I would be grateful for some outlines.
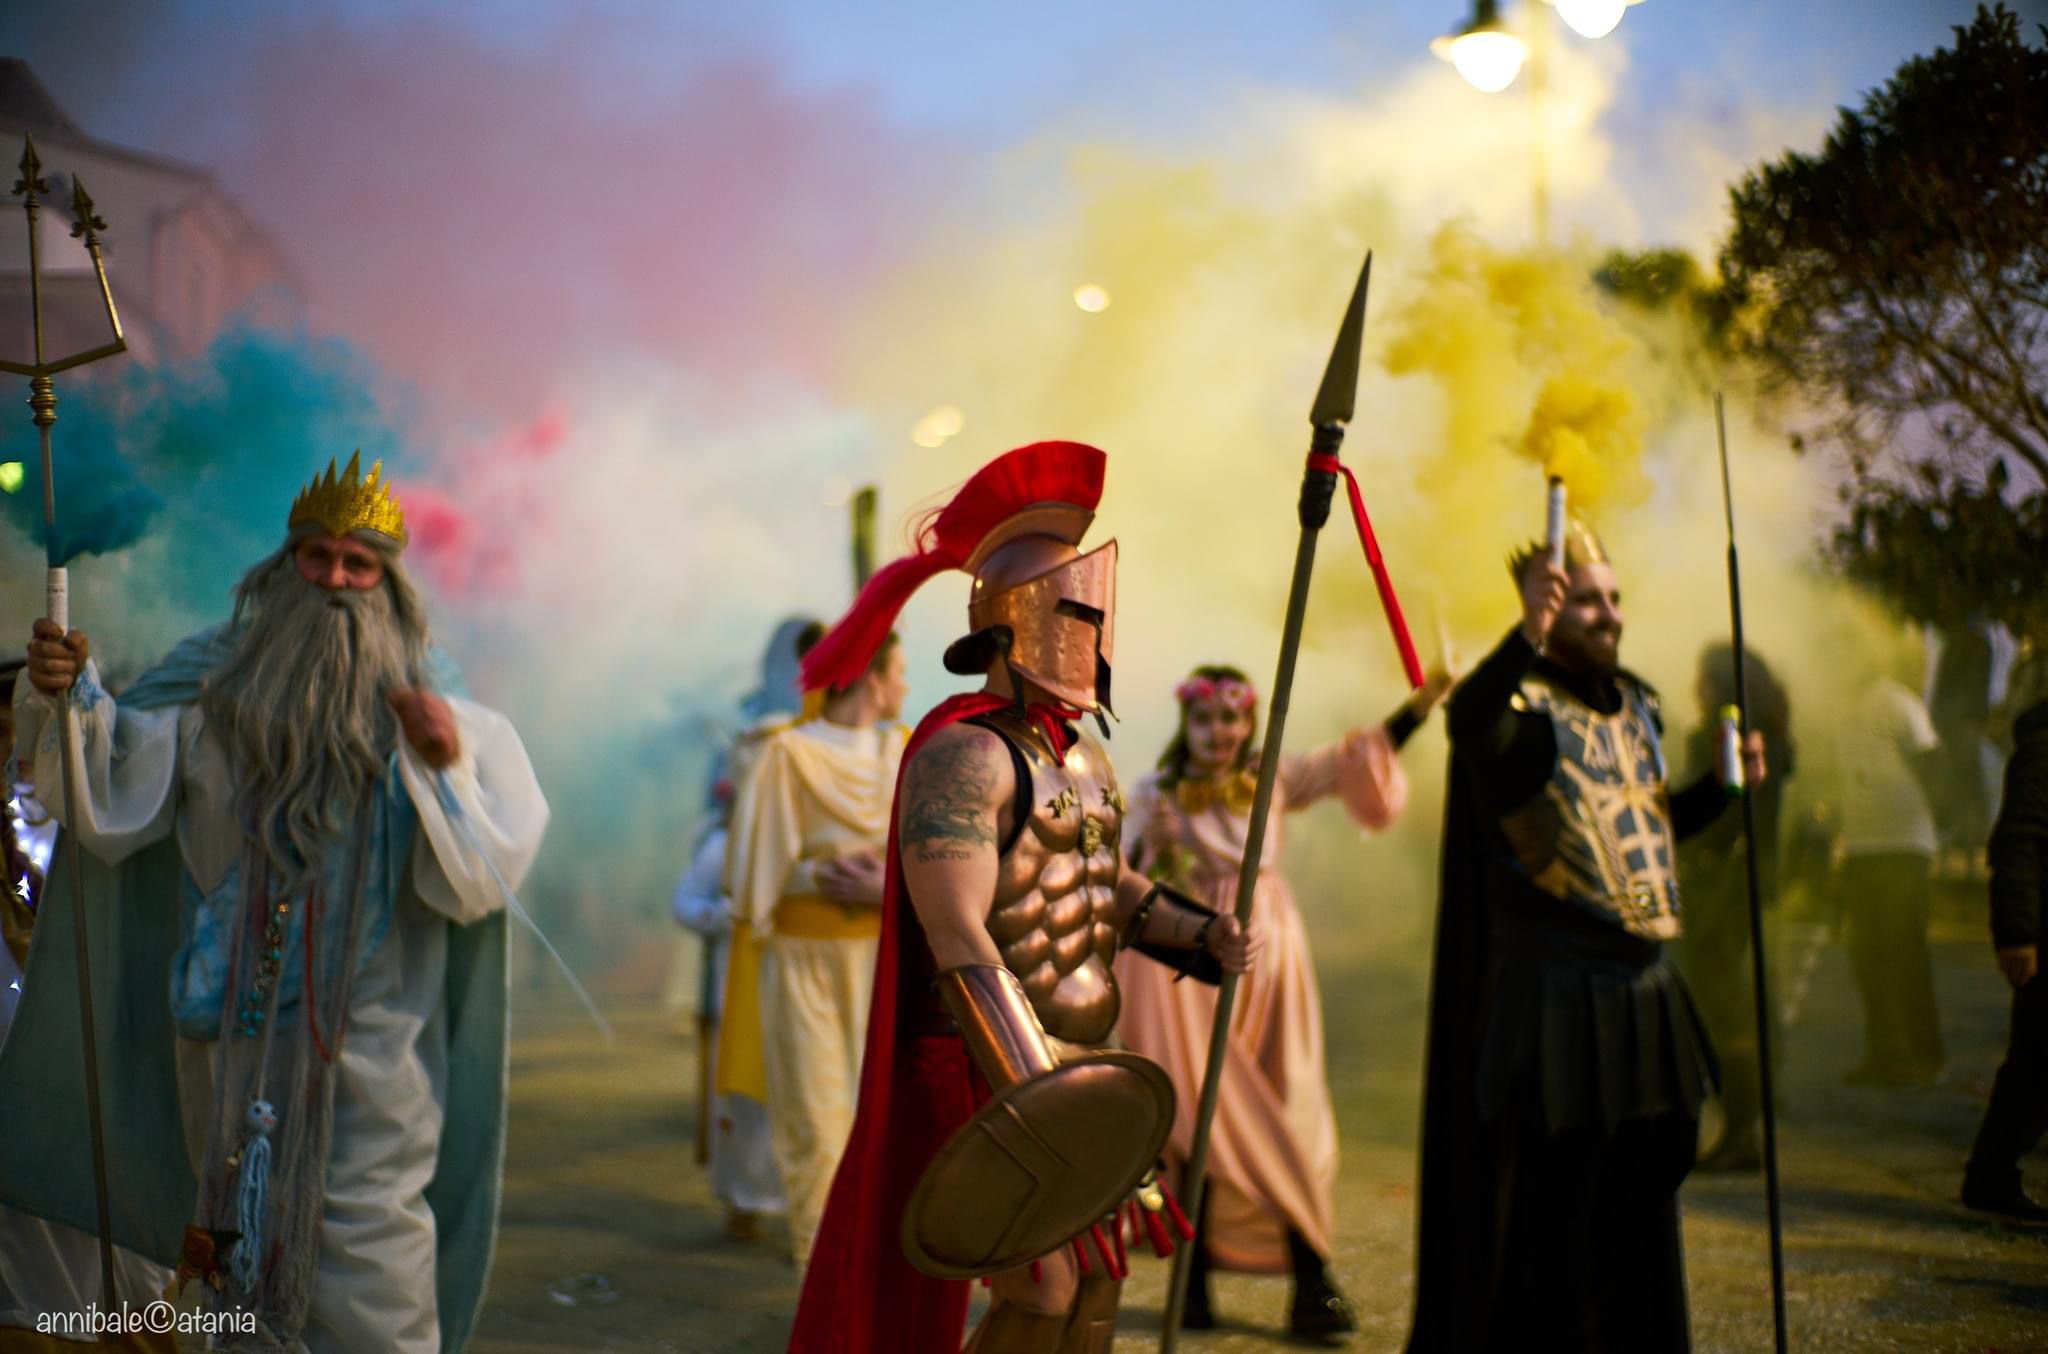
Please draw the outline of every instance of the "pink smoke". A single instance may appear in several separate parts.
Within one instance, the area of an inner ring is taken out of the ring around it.
[[[155,134],[163,148],[206,160],[300,265],[311,293],[313,327],[354,339],[394,373],[485,417],[525,417],[549,391],[558,396],[592,365],[627,356],[690,368],[736,399],[764,372],[808,377],[911,222],[911,176],[933,156],[890,129],[865,93],[792,91],[758,58],[705,59],[683,44],[660,81],[646,75],[652,42],[677,47],[675,25],[582,14],[562,19],[550,42],[500,43],[441,17],[404,17],[368,27],[281,7],[255,12],[207,79],[169,97]]]
[[[405,509],[409,537],[408,560],[442,596],[507,598],[518,594],[528,580],[522,564],[531,557],[532,542],[551,536],[554,500],[548,489],[562,472],[550,467],[569,435],[569,419],[561,409],[548,409],[528,422],[515,424],[499,436],[456,445],[439,455],[431,482],[400,482],[393,490]]]

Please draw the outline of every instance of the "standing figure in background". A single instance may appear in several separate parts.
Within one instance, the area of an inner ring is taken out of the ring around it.
[[[758,1236],[761,1217],[784,1213],[787,1199],[775,1165],[767,1111],[767,1085],[760,1014],[760,944],[751,926],[732,911],[729,868],[731,807],[768,737],[797,723],[803,702],[800,686],[800,657],[824,630],[815,619],[799,616],[782,619],[772,632],[761,659],[760,684],[739,703],[745,726],[722,757],[713,778],[711,824],[700,838],[673,903],[678,921],[702,936],[699,977],[700,1031],[708,1016],[711,1038],[700,1037],[699,1113],[708,1116],[708,1153],[714,1189],[726,1206],[726,1232],[735,1240],[750,1241]]]
[[[0,792],[7,800],[0,808],[0,868],[4,868],[4,891],[0,906],[0,1051],[4,1048],[24,988],[35,919],[57,838],[56,822],[33,796],[29,764],[15,760],[13,693],[26,660],[0,661]],[[84,1312],[101,1297],[98,1241],[91,1231],[0,1207],[0,1349],[11,1348],[10,1339],[36,1340],[38,1336],[6,1335],[6,1331],[34,1331],[48,1318]],[[117,1246],[113,1251],[118,1292],[127,1299],[155,1297],[171,1281],[171,1267],[153,1263],[131,1250]]]
[[[1980,622],[1966,621],[1941,629],[1942,642],[1928,693],[1928,714],[1939,741],[1938,770],[1931,796],[1940,843],[1972,860],[1985,841],[1995,809],[1995,760],[1989,736],[1992,721],[1991,688],[1996,659],[1988,627]]]
[[[1851,1085],[1922,1086],[1938,1082],[1945,1062],[1928,941],[1933,861],[1940,842],[1929,797],[1942,772],[1939,740],[1919,691],[1925,677],[1924,647],[1918,631],[1887,625],[1860,694],[1839,734],[1844,746],[1837,761],[1844,779],[1841,824],[1844,860],[1835,882],[1848,950],[1865,1015],[1864,1056],[1844,1078]]]
[[[1989,843],[1991,926],[1999,968],[2014,991],[2008,1048],[1968,1162],[1961,1200],[1970,1207],[2035,1223],[2048,1222],[2048,1210],[2024,1191],[2019,1162],[2048,1132],[2048,979],[2041,978],[2041,949],[2048,936],[2048,662],[2039,657],[2016,666],[2007,706],[2020,710],[2012,725],[2014,749],[2007,766],[2002,801]]]
[[[825,694],[819,715],[766,735],[738,782],[728,849],[728,884],[735,911],[760,945],[759,997],[762,1061],[774,1154],[788,1198],[792,1259],[805,1267],[835,1170],[852,1128],[880,926],[884,844],[906,732],[898,722],[907,692],[904,655],[891,635],[858,678]]]
[[[1754,1170],[1761,1166],[1762,1112],[1759,1047],[1753,995],[1746,839],[1740,814],[1728,812],[1682,845],[1678,856],[1685,887],[1685,933],[1676,953],[1720,1063],[1723,1124],[1720,1137],[1698,1163],[1702,1170]],[[1789,698],[1764,659],[1750,650],[1745,667],[1749,727],[1762,733],[1768,750],[1770,777],[1753,789],[1759,887],[1767,918],[1778,898],[1783,786],[1794,764]],[[1695,690],[1703,718],[1689,742],[1687,765],[1704,772],[1715,768],[1722,712],[1736,705],[1733,647],[1717,643],[1701,653]],[[1781,1051],[1775,994],[1770,1002],[1772,1050]]]
[[[717,1093],[716,1051],[726,1009],[725,959],[734,924],[730,901],[723,887],[733,791],[730,779],[721,773],[709,793],[709,810],[673,899],[672,911],[679,924],[702,938],[699,1056],[714,1062],[700,1079],[700,1115],[706,1116],[705,1143],[713,1191],[726,1207],[726,1233],[736,1240],[752,1240],[758,1233],[760,1217],[782,1214],[787,1204],[774,1160],[765,1099],[743,1092]],[[746,1013],[758,1021],[758,1005],[749,1001]]]
[[[117,698],[104,689],[85,635],[38,620],[15,712],[44,799],[63,807],[67,762],[83,769],[69,832],[89,858],[83,883],[102,1013],[113,1239],[194,1279],[206,1307],[255,1320],[234,1348],[426,1354],[459,1349],[475,1327],[494,1243],[503,1151],[507,1029],[504,894],[527,874],[549,814],[520,740],[504,716],[461,697],[454,669],[430,644],[425,610],[404,566],[405,520],[374,465],[365,480],[355,457],[339,478],[332,463],[291,505],[282,546],[244,575],[229,622],[188,638]],[[92,1179],[82,1168],[77,992],[68,947],[70,888],[54,877],[39,921],[33,978],[0,1062],[0,1104],[37,1104],[41,1112],[9,1127],[11,1151],[43,1168],[0,1178],[5,1204],[60,1221],[92,1216]],[[69,692],[76,741],[60,756],[57,696]]]
[[[14,752],[14,715],[11,696],[25,659],[0,663],[0,733],[0,809],[0,1044],[4,1040],[18,997],[54,832],[46,831],[47,820],[21,784]]]
[[[1538,547],[1513,561],[1523,619],[1463,682],[1448,710],[1451,751],[1421,1145],[1416,1305],[1410,1348],[1416,1354],[1511,1349],[1526,1341],[1561,1350],[1685,1351],[1691,1343],[1677,1192],[1695,1161],[1700,1107],[1714,1088],[1714,1061],[1684,984],[1663,950],[1681,932],[1675,846],[1727,809],[1726,767],[1673,794],[1668,788],[1656,694],[1618,662],[1623,620],[1617,575],[1591,532],[1571,522],[1562,570]],[[1766,780],[1763,735],[1754,731],[1742,752],[1750,784]]]
[[[1322,1004],[1305,928],[1279,864],[1284,851],[1284,816],[1335,794],[1361,828],[1382,830],[1401,814],[1408,791],[1397,752],[1450,684],[1440,671],[1384,724],[1354,730],[1334,745],[1283,758],[1256,889],[1255,912],[1270,943],[1263,963],[1240,983],[1212,1134],[1209,1173],[1183,1318],[1187,1330],[1214,1328],[1209,1268],[1293,1275],[1289,1332],[1303,1338],[1333,1337],[1356,1329],[1355,1317],[1328,1270],[1334,1250],[1338,1144],[1325,1060]],[[1245,674],[1232,666],[1202,666],[1176,688],[1180,725],[1155,770],[1134,787],[1125,824],[1126,857],[1136,869],[1180,889],[1218,913],[1233,910],[1258,773],[1257,696]],[[1165,1157],[1176,1182],[1189,1154],[1215,1011],[1215,988],[1181,981],[1160,965],[1126,952],[1115,965],[1124,1000],[1120,1030],[1128,1047],[1165,1066],[1178,1094],[1177,1115]]]

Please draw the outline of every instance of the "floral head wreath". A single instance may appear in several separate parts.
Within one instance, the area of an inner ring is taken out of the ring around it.
[[[1256,705],[1256,694],[1248,683],[1234,679],[1217,680],[1196,675],[1185,680],[1175,688],[1176,699],[1184,707],[1202,700],[1218,700],[1228,708],[1240,711],[1251,711]]]

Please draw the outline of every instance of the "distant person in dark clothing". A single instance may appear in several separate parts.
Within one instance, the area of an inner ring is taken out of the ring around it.
[[[1988,735],[1992,721],[1991,680],[1995,662],[1989,629],[1981,623],[1967,623],[1944,631],[1941,653],[1935,665],[1928,703],[1930,717],[1940,741],[1934,808],[1942,845],[1975,851],[1983,843],[1994,812],[1992,783],[1986,764],[1989,753]]]
[[[1970,1207],[2034,1222],[2048,1222],[2048,1210],[2023,1189],[2019,1160],[2048,1133],[2048,982],[2040,977],[2040,952],[2048,915],[2048,698],[2038,686],[2014,724],[2014,750],[2007,766],[2002,804],[1989,842],[1991,925],[1999,966],[2014,992],[2008,1049],[1968,1162],[1961,1199]]]
[[[1750,953],[1746,844],[1741,814],[1728,812],[1679,846],[1679,871],[1685,885],[1686,929],[1677,954],[1721,1066],[1722,1133],[1698,1164],[1702,1170],[1747,1170],[1761,1165],[1761,1088]],[[1788,695],[1765,662],[1752,651],[1745,665],[1750,727],[1764,735],[1770,775],[1754,789],[1760,894],[1766,910],[1776,902],[1778,886],[1782,785],[1794,768]],[[1728,644],[1715,644],[1701,653],[1696,692],[1704,718],[1688,743],[1688,764],[1697,770],[1714,767],[1722,708],[1736,704],[1733,652]],[[1773,1001],[1772,1048],[1781,1048]]]

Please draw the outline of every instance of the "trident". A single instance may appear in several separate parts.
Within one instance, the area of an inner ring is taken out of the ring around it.
[[[49,192],[32,139],[27,137],[12,195],[20,198],[27,217],[29,286],[33,339],[33,360],[27,364],[0,359],[0,370],[29,378],[32,418],[39,431],[47,572],[47,617],[69,634],[67,577],[57,533],[51,434],[58,404],[53,376],[125,352],[127,346],[105,271],[99,234],[108,228],[76,175],[72,175],[72,238],[82,238],[91,260],[112,340],[106,344],[53,360],[45,353],[39,239],[40,196]],[[64,765],[64,845],[72,886],[72,916],[80,1007],[80,1018],[103,1301],[108,1311],[118,1310],[113,1263],[107,1177],[82,868],[77,832],[77,788],[82,771],[72,753],[79,745],[74,712],[68,691],[58,698]]]

